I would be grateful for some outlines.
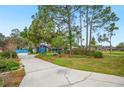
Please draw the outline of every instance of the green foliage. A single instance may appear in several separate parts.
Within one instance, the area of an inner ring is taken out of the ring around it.
[[[52,36],[53,31],[55,30],[53,19],[50,15],[49,7],[47,6],[38,6],[38,12],[36,13],[37,14],[32,16],[33,20],[32,23],[29,28],[28,31],[23,31],[25,32],[21,35],[24,37],[27,37],[30,42],[32,42],[35,47],[39,47],[40,43],[45,42],[50,43]]]
[[[11,37],[19,37],[20,35],[20,30],[16,28],[14,29],[12,29],[11,32]]]
[[[85,49],[81,48],[75,48],[74,50],[73,48],[73,53],[74,55],[78,55],[91,56],[92,58],[92,56],[96,58],[102,58],[103,57],[103,53],[99,51],[86,51]]]
[[[5,37],[1,32],[0,34],[0,47],[3,47],[5,44]]]
[[[30,53],[33,53],[33,50],[30,46],[29,49],[28,49]]]
[[[3,51],[5,52],[1,52],[0,55],[2,58],[17,58],[17,56],[16,52],[12,51]]]
[[[63,46],[64,45],[64,41],[62,37],[58,36],[54,38],[53,37],[51,44],[53,47],[59,48]]]
[[[82,48],[74,48],[72,51],[73,54],[76,55],[84,55],[85,54],[85,50]]]
[[[0,87],[3,87],[4,86],[4,82],[3,78],[0,78]]]
[[[96,41],[94,37],[93,37],[91,41],[91,43],[93,46],[96,45]]]
[[[57,55],[62,53],[62,49],[60,48],[53,48],[52,50],[54,53],[54,55]]]
[[[22,37],[21,37],[23,32],[20,32],[20,30],[16,28],[11,30],[11,35],[10,35],[11,36],[10,39],[8,40],[9,42],[8,43],[10,42],[10,43],[12,43],[12,45],[10,45],[14,47],[14,46],[17,46],[15,47],[15,50],[17,47],[19,50],[20,48],[25,48],[27,44],[28,43],[27,40]],[[11,47],[10,50],[12,50]],[[9,47],[9,45],[8,46]],[[12,39],[12,40],[11,39]],[[10,41],[11,40],[11,41]]]
[[[112,51],[111,56],[121,56],[119,57],[124,56],[124,52],[120,51]],[[110,55],[110,51],[105,51],[103,52],[105,56],[108,55],[106,56]]]
[[[124,52],[116,51],[117,53],[115,57],[115,55],[111,56],[107,55],[103,57],[105,58],[95,58],[91,57],[74,55],[75,56],[71,55],[73,56],[60,56],[62,57],[56,56],[48,57],[47,55],[45,56],[38,57],[40,58],[49,61],[47,62],[51,62],[55,64],[71,68],[81,70],[85,71],[83,70],[89,71],[103,73],[115,75],[124,76],[124,55],[123,57]],[[123,56],[120,56],[121,55]]]
[[[96,5],[79,6],[71,5],[60,5],[50,6],[48,5],[44,6],[38,6],[38,10],[36,14],[32,15],[32,18],[33,20],[29,28],[26,27],[22,33],[21,31],[21,36],[31,43],[31,45],[35,47],[35,48],[39,47],[40,43],[46,43],[52,45],[52,47],[60,48],[61,47],[66,48],[66,53],[68,49],[71,55],[72,49],[73,46],[74,48],[77,43],[77,46],[82,46],[83,39],[82,34],[82,29],[88,28],[86,30],[86,49],[87,51],[89,46],[89,50],[92,50],[92,47],[94,47],[96,43],[96,38],[92,38],[94,37],[94,32],[99,31],[99,29],[103,28],[103,29],[107,30],[105,34],[106,34],[107,38],[105,39],[104,40],[105,37],[102,38],[102,36],[98,37],[98,42],[103,41],[101,42],[108,40],[108,38],[107,33],[109,33],[111,29],[112,30],[116,30],[118,29],[115,24],[115,22],[119,20],[119,19],[116,14],[116,13],[113,12],[110,6]],[[82,26],[83,22],[86,22],[86,26]],[[14,33],[16,32],[17,34],[18,30],[16,29],[14,29]],[[75,23],[77,19],[79,22],[80,23],[76,24]],[[88,32],[90,32],[89,34],[88,36]],[[89,40],[89,44],[88,46],[88,42]],[[80,17],[80,18],[77,17],[81,16]]]
[[[86,50],[85,55],[90,56],[94,56],[95,51],[87,51]]]
[[[95,51],[93,54],[94,57],[97,58],[103,58],[103,53],[99,51]]]
[[[6,63],[5,61],[7,69],[11,71],[13,70],[17,70],[18,69],[20,65],[18,64],[20,63],[15,60],[11,60],[13,59],[9,60],[6,60]]]
[[[46,54],[48,57],[52,57],[53,55],[53,53],[48,53]]]
[[[124,42],[121,42],[115,47],[120,48],[124,48]]]
[[[8,71],[17,70],[18,69],[20,65],[19,62],[15,61],[17,60],[12,59],[8,59],[0,58],[0,72],[4,72]]]
[[[114,57],[110,56],[112,57],[109,56],[107,56],[105,57],[100,59],[94,58],[85,57],[83,58],[66,58],[66,60],[63,56],[63,58],[58,58],[56,57],[52,63],[62,66],[63,66],[75,69],[82,70],[95,72],[102,73],[111,74],[113,75],[124,76],[124,70],[123,72],[124,68],[124,57],[118,56],[119,57],[112,56]]]

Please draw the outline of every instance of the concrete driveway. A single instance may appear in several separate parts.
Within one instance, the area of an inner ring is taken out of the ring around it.
[[[123,87],[124,85],[124,77],[122,77],[111,75],[101,74],[92,72],[76,70],[59,66],[42,60],[34,57],[34,55],[22,55],[24,54],[18,56],[21,58],[21,62],[25,67],[26,74],[20,85],[20,87],[60,87],[58,86],[63,87],[67,86],[72,87]]]

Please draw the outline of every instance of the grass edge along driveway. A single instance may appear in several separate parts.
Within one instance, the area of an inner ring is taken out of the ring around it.
[[[44,55],[40,55],[40,54],[35,57],[40,58],[42,59],[53,63],[54,64],[55,64],[66,67],[75,69],[89,71],[101,73],[115,75],[124,77],[124,56],[113,56],[105,55],[104,58],[98,59],[100,58],[86,57],[87,56],[74,55],[70,57],[66,56],[60,56]]]

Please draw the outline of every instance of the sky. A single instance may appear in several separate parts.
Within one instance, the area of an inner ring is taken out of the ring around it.
[[[32,21],[31,16],[37,12],[37,6],[30,5],[24,6],[25,5],[21,6],[2,6],[4,5],[0,6],[0,33],[2,33],[6,36],[9,36],[11,32],[12,29],[17,28],[21,30],[23,30],[25,26],[30,26],[31,22]],[[119,29],[120,30],[116,31],[116,36],[113,37],[112,42],[113,46],[115,46],[120,42],[124,42],[124,5],[122,6],[112,6],[112,9],[117,15],[120,19],[117,23],[118,27],[119,25]]]
[[[32,21],[31,16],[37,12],[37,6],[33,6],[29,5],[25,6],[26,5],[21,6],[17,5],[19,6],[15,6],[9,5],[11,6],[0,6],[0,33],[2,33],[6,36],[9,36],[11,32],[12,29],[17,28],[21,30],[23,30],[25,26],[30,26],[31,22]]]
[[[114,46],[121,42],[124,42],[124,5],[120,5],[122,6],[112,6],[113,11],[115,12],[120,19],[117,23],[117,25],[119,28],[120,29],[116,31],[115,34],[117,34],[113,37],[112,42],[112,43]]]

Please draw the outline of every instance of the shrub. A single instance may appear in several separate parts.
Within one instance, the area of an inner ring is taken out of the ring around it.
[[[30,53],[33,53],[33,50],[30,46],[29,49],[28,49]]]
[[[0,87],[3,87],[4,86],[4,82],[3,78],[0,78]]]
[[[20,65],[19,62],[15,61],[17,60],[11,60],[13,59],[9,60],[11,59],[7,60],[6,59],[6,63],[7,69],[11,71],[12,70],[17,70],[18,69]]]
[[[74,48],[72,51],[73,54],[77,55],[81,55],[85,54],[85,50],[81,48]]]
[[[102,58],[103,57],[103,53],[99,51],[95,51],[94,53],[94,57],[97,58]]]
[[[0,72],[2,72],[6,71],[7,67],[6,69],[6,64],[4,59],[0,58]]]
[[[19,62],[15,61],[17,60],[12,59],[8,59],[0,58],[0,72],[4,72],[8,71],[17,70],[18,69],[20,65]]]
[[[17,56],[16,52],[12,51],[5,51],[1,53],[0,52],[0,56],[4,58],[12,58],[10,57],[14,58],[17,58]]]
[[[47,56],[52,57],[53,55],[53,53],[47,53]]]
[[[87,51],[86,50],[85,55],[90,56],[94,56],[95,51]]]

